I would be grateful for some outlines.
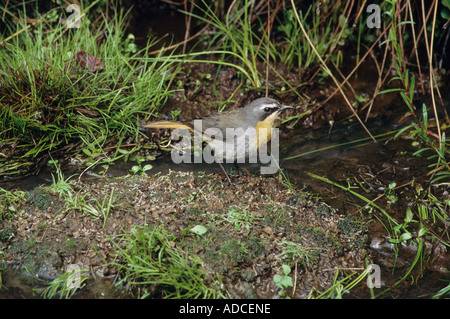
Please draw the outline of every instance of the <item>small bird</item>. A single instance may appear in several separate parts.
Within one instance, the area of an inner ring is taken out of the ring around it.
[[[165,121],[158,121],[140,125],[144,128],[165,129],[185,129],[201,135],[203,139],[213,151],[216,160],[219,164],[224,161],[229,162],[239,162],[257,153],[258,149],[270,140],[275,119],[281,111],[293,108],[290,106],[282,105],[277,101],[271,98],[260,98],[253,101],[245,107],[214,114],[211,116],[200,119],[189,122]]]

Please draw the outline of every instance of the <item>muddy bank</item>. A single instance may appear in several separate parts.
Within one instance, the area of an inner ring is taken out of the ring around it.
[[[114,290],[111,281],[118,269],[108,263],[121,261],[117,259],[117,250],[112,243],[114,236],[129,232],[135,225],[156,226],[160,225],[179,239],[174,244],[188,255],[201,258],[203,267],[212,275],[219,274],[223,281],[225,294],[237,298],[278,298],[280,289],[273,283],[274,274],[282,274],[281,266],[285,264],[291,267],[295,285],[285,290],[288,296],[302,298],[315,291],[323,291],[332,285],[337,269],[341,269],[341,274],[364,268],[364,260],[370,257],[365,248],[367,244],[367,233],[364,221],[344,216],[329,206],[311,198],[300,190],[291,190],[282,185],[278,178],[242,176],[235,178],[237,188],[231,188],[222,175],[198,173],[171,172],[161,176],[132,176],[105,179],[95,183],[74,181],[72,186],[75,195],[89,202],[94,198],[101,200],[113,193],[116,197],[111,210],[106,217],[92,215],[77,209],[68,208],[67,203],[49,191],[48,187],[39,187],[26,193],[27,201],[17,210],[21,211],[20,217],[2,223],[2,234],[10,233],[2,238],[2,250],[5,254],[5,260],[9,267],[29,274],[38,286],[62,274],[69,265],[74,264],[87,269],[98,278],[104,277],[110,280],[109,290]],[[185,231],[199,225],[204,226],[207,231],[200,236]],[[297,249],[288,250],[289,246]]]

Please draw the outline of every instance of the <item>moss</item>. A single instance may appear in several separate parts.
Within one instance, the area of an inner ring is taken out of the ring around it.
[[[29,200],[30,200],[43,212],[47,212],[47,210],[52,204],[52,199],[49,192],[46,188],[42,187],[37,187],[31,192],[27,192],[26,194]]]
[[[249,239],[241,241],[237,239],[231,239],[223,244],[219,250],[222,253],[228,255],[232,264],[237,265],[237,264],[253,260],[260,256],[264,251],[264,247],[258,238],[250,237]]]
[[[323,204],[319,206],[316,212],[317,215],[328,216],[335,213],[336,211],[335,209],[325,204]]]
[[[293,194],[287,198],[287,202],[289,205],[302,206],[307,202],[307,195],[303,193],[296,193],[294,194]]]
[[[351,245],[357,248],[364,248],[367,240],[366,236],[362,236],[367,232],[367,227],[365,223],[364,223],[359,219],[353,216],[349,215],[339,221],[337,226],[347,238]]]
[[[6,242],[10,239],[14,232],[12,228],[10,227],[8,227],[0,231],[0,242]]]
[[[213,267],[216,272],[223,274],[226,273],[232,276],[234,272],[233,268],[244,263],[254,263],[258,258],[264,254],[264,245],[261,240],[262,239],[253,236],[236,238],[234,235],[229,233],[227,229],[220,228],[212,224],[207,226],[209,235],[202,239],[201,238],[204,249],[204,260]]]
[[[350,215],[349,215],[338,221],[337,228],[343,232],[345,236],[349,237],[353,237],[359,232],[362,230],[362,224],[360,220]]]
[[[280,227],[283,228],[289,227],[289,220],[290,212],[280,205],[273,203],[274,204],[270,203],[263,206],[265,207],[265,211],[264,222],[265,224],[274,228]]]

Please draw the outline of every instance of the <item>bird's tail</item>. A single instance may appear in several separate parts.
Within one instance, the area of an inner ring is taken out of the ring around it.
[[[172,121],[158,121],[156,122],[152,122],[145,124],[140,125],[141,127],[146,128],[165,129],[185,129],[192,130],[192,127],[186,124],[180,122]]]

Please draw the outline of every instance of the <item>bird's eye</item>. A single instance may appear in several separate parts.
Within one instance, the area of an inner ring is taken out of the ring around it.
[[[271,110],[271,108],[269,107],[265,107],[264,110],[266,112],[270,112]]]

